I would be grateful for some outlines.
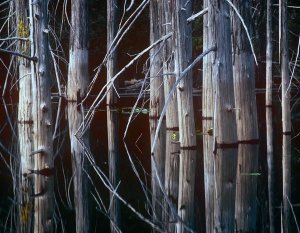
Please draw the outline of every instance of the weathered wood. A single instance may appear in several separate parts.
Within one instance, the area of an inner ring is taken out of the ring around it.
[[[217,46],[216,52],[212,54],[212,74],[214,93],[214,125],[213,129],[214,145],[215,186],[214,205],[214,232],[234,232],[235,195],[237,155],[237,142],[236,125],[233,82],[232,59],[231,40],[230,15],[228,4],[224,1],[214,0],[210,0],[208,12],[211,30],[209,36],[210,46]]]
[[[202,121],[203,143],[204,170],[205,199],[205,207],[206,229],[206,233],[212,233],[214,230],[214,189],[214,167],[213,144],[213,138],[211,134],[207,133],[213,129],[214,101],[213,91],[212,70],[212,66],[211,55],[209,54],[203,58],[203,70],[202,74],[203,78],[202,95]],[[209,39],[210,22],[207,14],[203,16],[203,52],[209,47]],[[203,8],[208,7],[208,0],[203,0]]]
[[[163,203],[164,197],[159,184],[159,178],[162,186],[164,188],[165,168],[165,121],[160,130],[158,138],[152,155],[151,156],[151,164],[152,186],[152,202],[153,222],[163,228]],[[150,131],[151,145],[153,142],[158,122],[164,103],[164,94],[162,74],[162,57],[163,51],[161,47],[162,45],[154,46],[150,51],[150,110],[149,115]],[[156,0],[150,0],[150,44],[161,38],[162,34],[162,1]]]
[[[37,151],[43,148],[42,152],[34,154],[34,170],[39,170],[47,168],[53,168],[54,164],[53,159],[52,124],[51,96],[50,87],[51,80],[50,79],[48,32],[48,18],[47,14],[48,0],[40,1],[36,4],[34,4],[29,0],[31,33],[31,57],[37,57],[37,62],[31,61],[32,87],[32,109],[33,131],[33,151]],[[53,176],[48,176],[38,175],[34,175],[34,193],[32,196],[34,199],[34,232],[41,233],[49,233],[53,232],[54,218],[54,199]]]
[[[29,170],[34,168],[34,162],[33,157],[29,156],[33,150],[32,139],[32,101],[31,76],[30,61],[20,57],[18,60],[19,93],[18,114],[18,134],[20,165],[20,169],[17,175],[19,182],[18,192],[19,200],[19,219],[20,229],[18,225],[18,231],[22,233],[30,233],[33,229],[33,199],[29,196],[33,194],[33,181],[32,177],[28,177],[25,175]],[[15,2],[16,14],[17,36],[24,38],[29,37],[30,32],[29,27],[28,15],[27,11],[29,7],[25,0],[18,0]],[[30,41],[19,41],[18,44],[17,50],[25,54],[30,55]]]
[[[108,141],[108,150],[109,172],[109,178],[112,186],[116,189],[120,180],[119,173],[119,127],[118,120],[119,122],[118,112],[114,111],[115,107],[117,103],[117,97],[114,89],[110,89],[107,95],[106,104],[107,102],[107,119]],[[118,0],[107,0],[107,48],[110,48],[117,32],[118,21],[117,17],[118,5]],[[116,229],[120,228],[120,216],[121,218],[120,209],[120,205],[118,200],[112,192],[110,194],[110,206],[111,232],[120,232]],[[113,50],[107,61],[107,81],[108,83],[116,73],[117,63],[117,51]],[[115,88],[118,88],[118,83],[116,80],[114,83]]]
[[[168,105],[166,111],[166,139],[165,182],[165,190],[168,201],[165,202],[165,209],[166,211],[164,220],[166,223],[168,232],[175,232],[178,198],[179,165],[180,144],[178,143],[179,139],[179,133],[177,99],[177,95],[175,91]],[[163,73],[168,74],[174,72],[174,67],[173,40],[167,40],[164,48],[163,67]],[[170,4],[169,0],[164,2],[163,15],[164,24],[163,31],[165,35],[172,31],[171,18]],[[164,78],[164,90],[165,97],[166,99],[176,80],[176,75],[167,75],[162,78]]]
[[[84,114],[84,107],[81,103],[82,98],[85,96],[87,90],[89,78],[88,73],[88,50],[87,46],[88,42],[87,29],[88,28],[87,21],[87,0],[74,0],[71,4],[71,20],[69,52],[68,82],[67,84],[68,116],[69,132],[71,147],[72,164],[73,174],[74,201],[75,211],[76,233],[89,232],[93,229],[90,228],[89,210],[88,193],[89,181],[86,172],[88,172],[87,163],[84,149],[78,140],[75,135],[83,120]],[[86,132],[81,138],[88,147],[89,140],[88,132]]]
[[[192,72],[188,72],[184,79],[182,79],[177,87],[178,118],[179,124],[180,159],[179,166],[179,183],[178,206],[178,214],[182,221],[177,222],[177,233],[189,232],[185,226],[194,229],[194,209],[195,205],[194,198],[195,173],[196,165],[196,138],[192,92]],[[186,20],[192,13],[192,1],[188,0],[173,0],[171,5],[172,15],[172,23],[174,34],[174,63],[176,78],[177,80],[183,71],[192,61],[192,34],[191,25],[188,25]]]
[[[238,163],[237,170],[236,191],[235,214],[236,232],[245,233],[252,233],[256,232],[256,202],[257,176],[250,174],[257,173],[258,149],[258,133],[257,114],[255,88],[254,61],[249,41],[241,21],[237,14],[233,11],[232,16],[232,29],[233,71],[234,87],[237,129],[237,134],[239,143],[238,148]],[[243,1],[234,0],[233,3],[243,19],[248,31],[251,37],[252,32],[251,23],[251,1],[247,0]]]
[[[266,129],[267,151],[268,175],[268,195],[269,217],[270,233],[275,233],[274,206],[274,175],[273,140],[273,130],[272,107],[272,60],[273,62],[272,56],[273,52],[272,51],[273,46],[272,39],[272,0],[267,0],[267,11],[266,34],[266,103]]]
[[[280,30],[281,34],[280,41],[281,73],[282,79],[281,88],[282,122],[282,161],[282,173],[283,177],[282,182],[283,186],[282,195],[283,195],[282,200],[283,205],[282,218],[282,232],[285,233],[291,232],[289,230],[289,221],[290,211],[289,200],[291,197],[291,133],[291,121],[290,98],[290,90],[289,86],[290,82],[289,71],[288,40],[287,4],[287,0],[280,0],[279,3],[281,21]]]

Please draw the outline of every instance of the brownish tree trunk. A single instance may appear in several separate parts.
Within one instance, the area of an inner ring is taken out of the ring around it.
[[[108,141],[108,149],[109,169],[109,173],[110,181],[114,189],[116,189],[120,180],[119,175],[119,136],[118,113],[119,112],[115,111],[117,103],[117,97],[115,93],[114,89],[110,89],[107,95],[107,119]],[[107,0],[107,48],[110,48],[117,32],[118,21],[117,20],[117,14],[118,0]],[[110,196],[110,212],[111,228],[111,232],[120,232],[116,229],[120,227],[120,208],[119,201],[111,191]],[[116,73],[117,59],[117,54],[115,49],[109,57],[107,63],[107,82],[109,82]],[[118,85],[116,80],[114,84],[117,89]]]
[[[254,59],[251,51],[251,47],[241,21],[236,13],[233,12],[232,22],[233,32],[232,36],[233,56],[233,69],[234,87],[238,142],[239,142],[238,151],[238,158],[235,211],[236,232],[245,233],[254,233],[256,228],[256,201],[257,179],[258,142],[258,132],[257,115],[255,89],[254,64]],[[241,1],[235,0],[233,3],[242,17],[251,36],[252,32],[251,25],[251,3],[249,0]]]
[[[217,50],[212,56],[212,75],[214,91],[214,125],[213,129],[214,145],[215,188],[214,203],[214,232],[234,232],[235,194],[236,179],[237,151],[238,144],[237,143],[236,124],[234,99],[232,61],[230,17],[229,7],[226,1],[210,0],[208,12],[209,16],[210,28],[209,40],[211,46],[216,46]]]
[[[71,4],[71,17],[70,40],[68,76],[67,90],[68,112],[69,131],[71,146],[73,177],[74,196],[76,231],[77,233],[88,232],[90,231],[89,207],[88,202],[88,191],[87,160],[85,157],[85,151],[78,139],[75,135],[83,120],[84,116],[84,107],[81,103],[82,98],[85,96],[87,90],[89,77],[88,74],[88,52],[87,45],[88,41],[87,36],[87,0],[74,0]],[[87,132],[82,136],[81,140],[88,146],[88,137]]]
[[[178,214],[182,221],[177,222],[177,233],[189,232],[186,226],[190,228],[194,228],[194,209],[195,205],[194,198],[195,171],[196,165],[196,136],[194,118],[193,100],[192,91],[192,72],[188,72],[186,76],[180,82],[177,87],[178,114],[179,124],[180,159],[179,170],[179,183],[178,206]],[[192,1],[188,0],[174,0],[171,7],[172,13],[172,23],[174,34],[174,59],[176,79],[180,77],[185,68],[192,62],[192,34],[191,25],[187,23],[187,18],[192,14]]]
[[[54,198],[53,181],[53,171],[54,167],[53,158],[52,131],[52,114],[51,107],[50,76],[49,67],[48,20],[47,12],[48,1],[46,0],[37,2],[39,4],[33,4],[31,0],[29,1],[30,13],[30,24],[32,28],[31,33],[31,56],[36,57],[36,61],[31,61],[32,87],[32,109],[33,131],[33,151],[30,156],[34,157],[34,170],[31,175],[34,177],[34,232],[39,233],[48,233],[53,231]]]
[[[163,213],[163,203],[164,197],[159,184],[159,178],[162,186],[164,188],[165,168],[165,122],[161,127],[153,153],[151,156],[152,196],[153,219],[154,223],[162,227]],[[158,122],[164,103],[164,94],[162,74],[162,51],[161,45],[159,45],[150,50],[150,112],[149,116],[151,144],[152,146]],[[152,0],[150,2],[150,45],[162,36],[162,1]]]

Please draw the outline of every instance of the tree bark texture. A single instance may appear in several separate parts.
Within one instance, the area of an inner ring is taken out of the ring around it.
[[[274,206],[274,175],[273,140],[273,130],[272,107],[273,106],[272,99],[272,54],[273,54],[272,50],[273,46],[272,39],[272,0],[267,0],[267,13],[266,36],[267,34],[266,43],[266,127],[267,149],[268,176],[268,197],[269,215],[270,233],[275,233]]]
[[[152,186],[152,201],[153,219],[154,223],[163,228],[163,205],[164,197],[159,184],[159,178],[162,186],[164,188],[165,168],[165,121],[161,127],[153,153],[151,156],[151,164]],[[150,50],[150,111],[149,115],[150,131],[151,145],[153,142],[158,122],[164,103],[164,92],[162,74],[162,56],[163,52],[162,45],[159,45]],[[150,44],[161,38],[162,34],[162,1],[156,0],[150,0]]]
[[[237,169],[235,214],[236,232],[245,233],[254,233],[256,228],[256,201],[257,179],[258,143],[259,143],[258,136],[257,110],[256,105],[254,66],[254,59],[251,50],[250,43],[247,37],[246,32],[237,14],[233,11],[232,16],[232,28],[233,32],[232,37],[233,61],[233,76],[234,82],[235,108],[237,126],[238,146],[238,164]],[[251,36],[252,32],[251,25],[251,1],[247,0],[243,1],[234,0],[233,3],[242,17]]]
[[[166,147],[165,170],[165,190],[168,201],[165,202],[165,206],[166,212],[165,220],[167,227],[168,232],[175,232],[177,211],[178,201],[178,192],[179,170],[179,156],[180,152],[179,135],[178,114],[177,99],[177,95],[175,91],[172,95],[166,110]],[[173,40],[167,40],[164,48],[163,67],[164,76],[164,92],[166,100],[176,80],[176,75],[167,75],[174,72],[174,65]],[[164,26],[163,30],[165,35],[172,31],[171,19],[170,4],[169,0],[164,2],[163,14]]]
[[[110,89],[107,95],[107,119],[108,141],[108,149],[109,171],[109,175],[110,181],[114,189],[116,189],[120,180],[119,175],[119,127],[118,123],[119,119],[117,110],[115,111],[117,104],[117,97],[115,93],[114,89]],[[107,50],[111,46],[117,32],[118,20],[117,22],[118,0],[107,0]],[[120,228],[120,205],[118,200],[113,193],[110,193],[110,206],[111,232],[120,232],[115,229]],[[108,58],[107,65],[107,83],[111,80],[116,73],[117,63],[117,55],[115,49]],[[114,84],[117,89],[118,85],[116,80]]]
[[[32,126],[32,101],[31,74],[30,61],[23,58],[18,58],[19,84],[19,93],[18,116],[18,128],[19,146],[20,168],[18,173],[19,185],[19,202],[21,203],[19,206],[19,214],[20,218],[19,221],[20,225],[19,232],[24,233],[30,233],[33,229],[33,207],[34,203],[32,198],[29,196],[34,193],[33,188],[33,177],[26,174],[34,169],[34,161],[32,156],[30,156],[33,149]],[[28,15],[27,11],[29,6],[26,0],[19,0],[15,1],[16,11],[17,37],[28,38],[30,33],[29,26]],[[30,56],[30,41],[19,41],[17,49],[18,51]]]
[[[54,216],[54,201],[53,174],[54,164],[53,159],[52,122],[51,100],[49,62],[48,23],[47,8],[48,4],[48,0],[40,1],[36,4],[32,4],[31,0],[29,2],[30,11],[31,39],[32,45],[31,56],[37,58],[37,62],[31,61],[32,85],[32,109],[33,131],[33,151],[31,155],[34,159],[34,168],[35,172],[31,174],[34,178],[34,194],[32,195],[34,199],[34,233],[48,233],[53,232]]]
[[[214,232],[234,232],[235,203],[237,154],[238,144],[237,145],[236,122],[235,113],[232,62],[231,37],[230,18],[229,5],[224,1],[214,0],[210,0],[208,12],[211,24],[211,28],[209,36],[210,46],[216,46],[217,50],[212,55],[212,70],[214,105],[214,125],[213,129],[214,145],[215,188],[214,203]]]
[[[71,145],[72,166],[73,172],[74,203],[75,209],[76,233],[90,232],[90,226],[88,192],[88,175],[87,160],[85,157],[85,151],[75,134],[83,121],[84,115],[84,107],[81,101],[85,95],[87,90],[89,77],[88,74],[88,50],[87,45],[88,41],[87,30],[88,26],[87,21],[87,0],[74,0],[71,4],[71,20],[69,58],[68,77],[67,90],[68,112],[69,133]],[[81,140],[88,146],[89,141],[88,132],[82,136]]]
[[[206,229],[206,233],[212,233],[214,230],[214,189],[215,191],[214,182],[214,166],[213,143],[213,135],[210,133],[213,129],[214,102],[213,89],[212,70],[212,66],[211,55],[209,54],[203,58],[203,67],[202,100],[202,121],[203,143],[204,170],[205,197],[205,207]],[[210,41],[209,36],[211,28],[210,27],[211,22],[209,21],[208,14],[204,14],[203,17],[203,51],[208,49]],[[209,3],[208,0],[203,0],[203,8],[207,8]]]
[[[178,118],[179,124],[180,159],[179,170],[179,183],[178,206],[178,214],[182,221],[177,222],[177,233],[189,232],[185,225],[193,229],[194,227],[194,209],[195,205],[194,198],[195,173],[196,165],[196,136],[194,118],[193,100],[192,91],[192,72],[189,72],[180,82],[177,87]],[[172,23],[174,34],[174,40],[175,70],[176,78],[178,79],[183,71],[192,61],[192,34],[191,25],[187,24],[187,19],[192,13],[192,1],[188,0],[173,0],[171,8],[172,14]]]
[[[291,124],[290,101],[290,89],[289,85],[290,81],[289,74],[289,66],[288,43],[288,33],[287,10],[287,0],[280,0],[279,2],[281,21],[280,29],[281,33],[280,44],[281,52],[280,50],[281,60],[281,69],[282,83],[281,87],[282,121],[282,134],[283,138],[282,153],[282,170],[283,178],[282,182],[283,186],[282,189],[283,197],[282,204],[283,202],[282,223],[282,233],[289,233],[289,221],[290,211],[289,200],[291,196],[291,146]]]

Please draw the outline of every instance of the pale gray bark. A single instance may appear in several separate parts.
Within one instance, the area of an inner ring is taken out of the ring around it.
[[[274,175],[273,140],[273,130],[272,107],[273,106],[272,99],[272,53],[273,55],[272,49],[273,45],[272,40],[272,0],[267,0],[267,13],[266,36],[267,34],[266,43],[266,128],[267,150],[268,176],[268,195],[269,215],[270,233],[275,233],[274,204]]]
[[[175,232],[178,198],[179,164],[180,144],[178,143],[179,139],[178,113],[177,102],[177,95],[175,91],[171,97],[166,110],[166,139],[165,182],[165,190],[168,200],[165,204],[166,215],[165,216],[165,221],[169,232]],[[169,75],[174,72],[174,65],[173,40],[167,40],[164,48],[163,73],[168,75],[164,76],[164,87],[165,101],[168,95],[176,81],[176,75]],[[171,18],[171,11],[169,10],[171,6],[169,1],[165,1],[163,11],[164,29],[163,27],[164,34],[168,34],[172,31]]]
[[[85,96],[87,90],[89,78],[88,73],[88,68],[87,27],[88,27],[87,20],[87,0],[74,0],[71,4],[71,18],[69,60],[67,90],[68,112],[69,133],[71,145],[74,197],[75,213],[76,233],[90,232],[89,206],[88,197],[88,191],[87,160],[85,157],[85,151],[81,144],[78,140],[75,135],[83,120],[84,116],[84,107],[81,103],[82,98]],[[81,140],[88,146],[88,131],[82,136]]]
[[[177,233],[189,232],[185,226],[194,229],[194,209],[195,205],[194,198],[195,173],[196,163],[196,136],[194,118],[193,100],[192,91],[192,72],[190,71],[180,82],[177,87],[178,118],[179,124],[180,159],[179,166],[179,183],[178,206],[178,215],[183,220],[177,223]],[[191,25],[187,25],[187,19],[192,13],[192,1],[188,0],[175,0],[171,6],[172,12],[172,23],[174,34],[174,63],[176,78],[177,80],[183,71],[192,61],[192,34]]]
[[[257,114],[255,88],[254,61],[249,41],[241,21],[237,14],[233,11],[232,16],[232,25],[233,69],[234,87],[237,129],[238,143],[238,164],[237,169],[235,213],[236,231],[243,233],[254,233],[256,229],[256,201],[257,179],[258,143],[258,133]],[[243,19],[248,31],[251,37],[252,30],[251,27],[251,1],[247,0],[243,1],[234,0],[233,3]]]
[[[290,101],[290,90],[289,85],[290,81],[289,74],[289,66],[288,43],[288,33],[287,10],[287,0],[280,0],[279,5],[281,13],[281,22],[280,29],[281,35],[280,42],[281,72],[282,82],[281,87],[282,121],[282,135],[283,139],[282,152],[282,167],[283,181],[282,179],[283,188],[282,192],[283,196],[282,203],[283,203],[282,218],[282,232],[285,233],[291,232],[289,230],[289,221],[290,211],[289,200],[291,196],[291,146],[291,124]]]
[[[163,226],[162,219],[163,221],[163,205],[164,197],[159,184],[159,178],[162,186],[164,188],[165,168],[165,123],[163,123],[158,136],[155,147],[151,156],[151,164],[152,186],[152,203],[153,219],[154,223],[161,227]],[[150,130],[151,144],[153,144],[158,121],[164,104],[164,92],[162,74],[162,57],[163,51],[160,45],[153,47],[150,51],[150,111],[149,116]],[[162,1],[156,0],[150,0],[150,45],[162,37]]]
[[[212,233],[214,230],[214,189],[215,191],[214,182],[214,166],[213,143],[213,137],[212,133],[213,127],[214,103],[213,89],[212,70],[212,66],[211,55],[209,54],[203,58],[203,65],[202,100],[202,121],[203,143],[204,170],[205,199],[205,207],[206,229],[206,233]],[[211,30],[210,26],[211,22],[209,21],[208,14],[204,14],[203,17],[203,52],[208,48],[210,44],[209,37],[209,30]],[[208,7],[208,0],[203,0],[203,8]]]
[[[37,2],[39,4],[32,4],[32,0],[29,1],[30,13],[31,37],[31,56],[37,58],[37,62],[31,61],[32,85],[32,109],[33,131],[33,151],[31,155],[34,159],[34,167],[35,173],[31,174],[34,178],[34,192],[33,196],[34,200],[34,232],[41,233],[49,233],[53,232],[54,218],[53,220],[54,204],[53,175],[54,164],[53,159],[52,128],[52,118],[51,103],[49,61],[48,26],[48,20],[47,11],[48,1],[46,0]]]
[[[234,232],[235,195],[237,155],[237,143],[236,124],[233,83],[232,58],[231,41],[230,14],[228,4],[224,1],[210,0],[208,12],[209,16],[209,21],[211,22],[209,38],[210,46],[216,46],[216,52],[212,54],[212,75],[214,91],[214,125],[213,129],[214,145],[215,189],[214,202],[214,232]]]
[[[119,126],[118,121],[119,119],[117,110],[115,111],[117,103],[117,97],[114,89],[110,89],[107,95],[106,104],[107,102],[107,119],[108,141],[108,149],[109,171],[109,175],[110,181],[114,189],[116,189],[120,180],[119,175]],[[118,6],[118,0],[107,0],[107,48],[110,48],[117,32],[118,26],[117,16]],[[120,232],[115,229],[120,228],[120,205],[118,200],[116,196],[110,191],[110,210],[111,228],[111,232]],[[108,83],[116,73],[117,63],[117,55],[115,49],[108,58],[107,63],[107,81]],[[116,89],[118,85],[117,79],[114,83]]]

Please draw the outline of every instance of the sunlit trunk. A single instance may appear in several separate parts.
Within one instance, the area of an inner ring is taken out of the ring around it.
[[[163,213],[163,203],[164,197],[159,184],[159,178],[162,186],[164,188],[165,168],[165,121],[160,130],[151,158],[152,191],[152,201],[153,221],[157,224],[162,227]],[[149,118],[150,128],[151,146],[153,142],[158,122],[164,103],[164,92],[162,74],[162,58],[163,50],[160,45],[159,45],[150,50],[150,109]],[[162,1],[154,0],[150,0],[150,44],[159,39],[162,35]]]
[[[107,119],[108,141],[108,149],[109,169],[109,173],[110,181],[114,189],[116,189],[120,181],[119,174],[119,127],[118,122],[119,120],[117,111],[115,111],[117,104],[117,97],[114,89],[110,89],[107,95]],[[118,0],[107,0],[107,50],[111,46],[117,32],[117,28],[118,24],[117,18]],[[111,228],[111,232],[120,232],[115,229],[120,227],[120,208],[119,201],[111,191],[110,196],[110,210]],[[115,49],[109,57],[107,63],[107,82],[109,82],[116,73],[117,59],[117,54]],[[113,85],[117,88],[119,86],[116,80]]]
[[[196,161],[196,136],[194,118],[193,100],[192,91],[192,73],[190,70],[180,82],[177,87],[178,114],[179,126],[180,157],[179,160],[179,183],[178,206],[178,214],[182,221],[177,221],[177,232],[179,233],[188,232],[185,225],[193,229],[195,220],[194,211],[195,206],[194,195]],[[187,23],[187,18],[192,14],[192,1],[188,0],[174,0],[171,7],[172,13],[172,23],[174,34],[174,63],[176,79],[179,79],[183,71],[192,61],[192,34],[191,25]]]
[[[256,202],[257,180],[258,142],[259,144],[258,135],[257,113],[256,104],[255,86],[254,65],[254,60],[249,41],[244,28],[240,19],[236,13],[232,11],[232,25],[233,31],[232,38],[233,60],[233,77],[234,81],[235,109],[237,125],[238,147],[238,162],[237,169],[235,213],[236,231],[243,233],[254,233],[256,228]],[[234,0],[233,3],[242,17],[249,33],[251,38],[252,33],[251,22],[251,1],[247,0],[243,1]]]
[[[214,212],[214,232],[234,232],[235,195],[236,179],[236,171],[238,147],[236,129],[236,119],[235,114],[236,112],[234,100],[232,61],[231,38],[230,18],[229,5],[224,1],[210,0],[208,12],[209,16],[210,28],[209,40],[210,46],[216,46],[217,50],[212,55],[212,75],[214,91],[214,113],[213,117],[214,121],[213,132],[214,141],[213,146],[214,155],[215,179]]]
[[[76,133],[83,120],[84,114],[84,107],[81,103],[83,97],[85,96],[89,80],[88,71],[87,26],[87,0],[74,0],[71,4],[71,18],[69,58],[68,76],[67,91],[68,111],[69,133],[70,137],[72,162],[73,176],[74,198],[76,231],[77,233],[88,232],[93,229],[90,229],[89,209],[88,200],[88,174],[87,160],[85,154],[85,150],[81,144],[82,141],[88,148],[88,137],[87,132],[80,138],[81,142],[76,138]]]

